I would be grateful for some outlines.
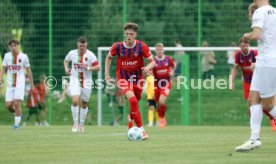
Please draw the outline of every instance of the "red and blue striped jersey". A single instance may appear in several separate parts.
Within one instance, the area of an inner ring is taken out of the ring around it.
[[[141,68],[144,67],[144,62],[143,58],[144,58],[148,59],[152,57],[152,55],[148,46],[143,42],[139,40],[135,40],[135,43],[133,47],[127,47],[124,42],[117,42],[113,44],[109,52],[112,57],[117,57],[116,70],[117,81],[118,80],[123,79],[127,80],[131,79],[131,75],[137,84],[138,80],[143,79],[143,74]]]
[[[250,69],[245,69],[245,67],[248,67],[252,64],[250,63],[255,63],[256,61],[256,57],[258,53],[258,51],[256,50],[249,50],[248,54],[246,55],[245,56],[241,50],[240,50],[235,53],[235,64],[240,66],[242,70],[244,81],[247,83],[251,83],[252,78],[253,74],[253,71]]]
[[[175,64],[173,58],[170,56],[168,56],[164,55],[163,59],[159,59],[156,57],[154,58],[156,65],[153,69],[153,74],[156,80],[155,79],[155,84],[156,88],[158,86],[158,82],[161,80],[168,80],[166,81],[170,82],[171,78],[169,73],[171,72],[171,67],[175,67]]]

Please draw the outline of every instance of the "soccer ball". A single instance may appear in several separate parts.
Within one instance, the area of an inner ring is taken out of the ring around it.
[[[136,127],[132,127],[132,128],[128,130],[128,139],[131,141],[141,141],[142,139],[142,132],[140,128]]]

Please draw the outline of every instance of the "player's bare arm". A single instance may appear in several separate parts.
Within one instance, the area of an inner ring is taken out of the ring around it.
[[[256,41],[260,39],[261,33],[261,28],[257,27],[254,27],[252,32],[248,33],[245,33],[243,36],[243,38],[251,40],[255,40]]]
[[[239,66],[238,65],[234,65],[234,66],[231,71],[231,80],[230,78],[231,82],[230,84],[231,84],[229,89],[232,90],[234,90],[234,81],[236,77],[238,70]]]
[[[31,89],[33,89],[34,91],[35,88],[33,80],[33,77],[32,72],[30,67],[27,67],[26,69],[31,85]]]
[[[147,60],[148,62],[147,66],[143,67],[142,66],[142,70],[144,74],[148,74],[150,70],[154,68],[156,64],[154,60],[152,59],[154,58],[150,58]]]
[[[64,67],[66,75],[70,75],[70,70],[68,66],[69,65],[69,61],[64,60]]]
[[[111,79],[110,76],[110,70],[112,59],[110,52],[106,57],[105,64],[105,81],[107,81],[107,82]]]
[[[176,65],[175,63],[173,67],[171,67],[171,70],[169,74],[171,78],[172,77],[173,77],[176,69]]]
[[[3,82],[3,76],[6,71],[6,67],[3,66],[0,72],[0,88],[2,86]]]

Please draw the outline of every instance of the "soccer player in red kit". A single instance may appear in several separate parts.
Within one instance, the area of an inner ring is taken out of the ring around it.
[[[165,127],[166,123],[167,123],[165,118],[166,106],[166,101],[172,86],[172,84],[171,80],[174,74],[175,69],[175,65],[174,61],[171,56],[166,56],[164,53],[164,45],[161,43],[157,43],[155,47],[156,49],[156,57],[154,58],[156,65],[153,69],[153,74],[155,79],[154,84],[154,90],[155,100],[157,103],[157,109],[160,119],[160,128],[161,128]]]
[[[144,42],[135,39],[138,33],[138,25],[134,23],[127,23],[124,27],[124,32],[126,40],[122,42],[117,42],[113,44],[106,58],[105,63],[105,78],[106,82],[110,82],[110,68],[112,59],[115,57],[117,58],[116,69],[117,84],[119,89],[122,89],[123,93],[127,99],[130,105],[130,114],[128,117],[128,128],[130,129],[133,125],[133,119],[136,124],[142,131],[142,139],[144,140],[148,138],[148,136],[144,129],[142,125],[142,121],[141,116],[138,105],[138,101],[141,99],[141,95],[143,87],[143,81],[144,79],[143,74],[147,74],[155,65],[153,58],[148,46]],[[148,62],[147,66],[144,66],[144,62],[143,58],[146,58]]]
[[[243,38],[241,38],[240,41],[240,46],[241,50],[237,51],[235,55],[235,64],[233,68],[231,73],[232,77],[232,84],[230,89],[233,90],[234,88],[234,82],[239,66],[241,67],[243,75],[244,82],[243,83],[244,95],[244,99],[248,101],[250,90],[251,82],[255,65],[256,59],[255,57],[257,56],[258,52],[257,50],[250,50],[249,47],[249,40],[247,40]],[[274,118],[270,115],[268,111],[263,110],[266,115],[270,118],[271,125],[272,127],[272,131],[276,131],[276,126]]]

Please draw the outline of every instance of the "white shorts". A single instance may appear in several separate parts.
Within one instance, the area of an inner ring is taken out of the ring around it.
[[[273,97],[275,94],[276,96],[276,68],[260,67],[256,67],[253,73],[250,90],[254,91],[258,91],[260,93],[260,97],[262,98],[266,98]]]
[[[8,102],[16,100],[22,100],[23,102],[24,98],[25,88],[24,86],[22,87],[14,87],[16,88],[11,87],[7,87],[6,92],[5,98],[6,100],[4,101]]]
[[[71,85],[70,83],[69,90],[69,95],[72,96],[80,96],[81,99],[85,102],[89,102],[90,97],[91,93],[91,89],[83,88],[82,88],[77,85]]]

